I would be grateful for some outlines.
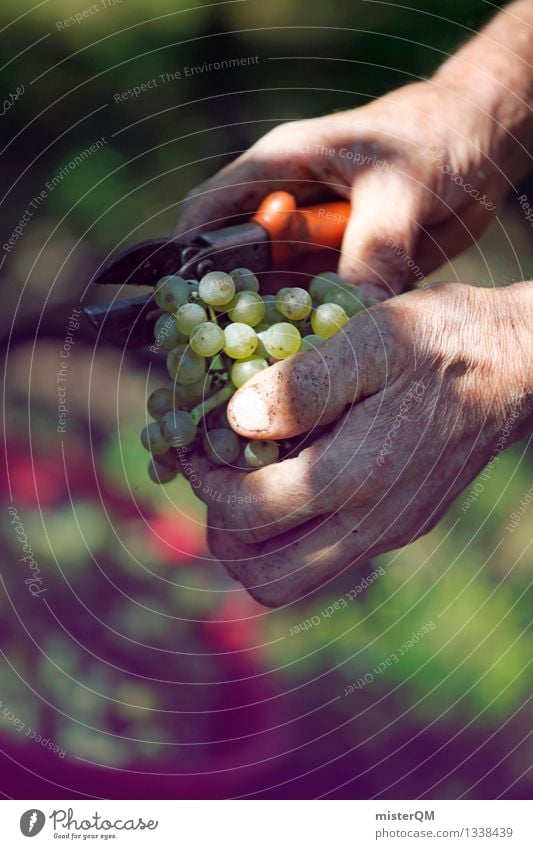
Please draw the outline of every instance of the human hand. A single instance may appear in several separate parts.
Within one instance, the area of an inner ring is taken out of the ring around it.
[[[293,193],[301,205],[334,195],[352,200],[352,213],[346,229],[339,261],[339,273],[344,280],[363,285],[363,294],[381,299],[404,289],[408,283],[421,278],[479,237],[488,225],[507,186],[499,161],[506,151],[506,135],[490,114],[480,107],[461,89],[441,83],[437,80],[409,85],[361,108],[277,126],[232,163],[187,196],[178,225],[179,233],[221,226],[229,217],[255,212],[263,196],[280,187]]]
[[[532,343],[533,283],[521,283],[496,291],[455,284],[437,284],[424,291],[408,293],[354,316],[342,330],[318,348],[281,361],[251,380],[233,396],[228,408],[229,421],[240,434],[249,438],[283,439],[307,432],[319,424],[336,420],[335,426],[294,457],[253,472],[211,468],[204,458],[193,455],[185,463],[193,488],[208,506],[208,541],[211,551],[260,603],[274,607],[297,599],[341,571],[372,556],[408,544],[433,527],[457,495],[494,455],[531,427],[531,394],[533,387],[533,347]]]

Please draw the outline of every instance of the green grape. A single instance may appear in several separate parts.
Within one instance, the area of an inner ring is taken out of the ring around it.
[[[322,303],[329,292],[335,289],[340,285],[343,285],[343,281],[338,275],[333,272],[325,272],[314,277],[311,281],[309,287],[309,292],[313,300]]]
[[[235,268],[230,274],[235,284],[236,292],[249,291],[257,293],[259,292],[259,281],[255,275],[251,270],[244,268]]]
[[[173,313],[183,304],[187,301],[190,293],[190,289],[187,281],[177,275],[172,275],[161,278],[156,287],[154,293],[154,298],[159,308],[166,312]]]
[[[368,298],[364,299],[364,307],[368,309],[381,303],[382,302],[378,299],[374,298]]]
[[[342,328],[353,315],[377,302],[362,297],[358,287],[344,283],[338,275],[327,271],[311,279],[309,292],[300,287],[285,287],[275,295],[261,296],[259,281],[253,272],[245,268],[236,268],[229,274],[219,271],[208,272],[199,283],[173,275],[160,280],[155,292],[156,303],[164,312],[155,322],[154,333],[157,345],[167,350],[167,369],[174,382],[170,386],[157,388],[148,396],[147,409],[154,420],[142,430],[141,439],[144,446],[152,455],[148,470],[151,481],[164,484],[174,479],[181,469],[175,448],[192,445],[198,434],[197,420],[203,415],[203,450],[211,462],[219,466],[237,464],[239,468],[258,469],[279,461],[280,449],[276,442],[269,440],[253,440],[245,444],[230,427],[227,414],[227,401],[231,394],[267,368],[273,359],[281,360],[300,351],[315,350]],[[222,314],[219,318],[225,329],[219,326],[213,308]]]
[[[200,380],[205,374],[206,366],[206,362],[205,358],[200,356],[190,349],[187,349],[179,362],[176,374],[176,379],[178,383],[185,384],[193,384]]]
[[[266,360],[257,356],[253,356],[246,359],[238,360],[232,365],[230,375],[232,383],[239,389],[244,383],[263,370],[269,367]]]
[[[324,303],[333,303],[343,308],[346,313],[350,318],[359,312],[364,308],[363,300],[359,288],[353,285],[344,285],[329,291],[324,299]]]
[[[197,354],[188,347],[183,346],[179,346],[167,354],[167,369],[171,377],[181,384],[194,384],[205,376],[206,360]]]
[[[236,294],[228,306],[228,315],[232,322],[243,323],[253,327],[261,323],[265,316],[266,308],[262,298],[254,292],[250,291],[243,291]]]
[[[224,352],[233,359],[243,359],[252,355],[257,347],[257,335],[254,329],[243,323],[235,323],[227,326],[224,331],[225,341]]]
[[[268,330],[264,332],[263,342],[269,354],[277,359],[283,359],[299,351],[301,343],[301,335],[297,328],[287,322],[283,322],[272,325]]]
[[[331,337],[343,327],[348,320],[348,316],[342,307],[332,303],[321,304],[312,315],[311,323],[314,333],[326,339]]]
[[[197,325],[207,322],[208,318],[206,311],[199,303],[186,303],[178,309],[175,319],[177,330],[188,338]]]
[[[173,449],[165,454],[152,457],[148,465],[148,474],[151,480],[157,484],[165,484],[177,477],[179,470],[179,464]]]
[[[310,314],[312,307],[312,299],[309,293],[304,289],[297,287],[281,289],[276,296],[275,303],[278,310],[282,315],[292,321],[296,321],[304,319]]]
[[[147,401],[147,409],[151,417],[157,420],[161,418],[166,413],[174,408],[175,402],[175,395],[171,388],[165,387],[155,389],[150,395]]]
[[[176,379],[176,375],[178,364],[183,354],[188,346],[181,343],[167,353],[166,364],[167,370],[171,378]]]
[[[153,454],[163,454],[168,450],[169,444],[165,439],[162,433],[161,427],[159,422],[151,422],[142,429],[140,436],[141,441],[145,449]]]
[[[268,327],[276,323],[284,321],[284,317],[277,308],[276,303],[276,295],[264,295],[263,300],[266,312],[263,321]]]
[[[319,345],[325,341],[324,338],[315,334],[310,334],[302,338],[301,351],[312,350],[316,349]]]
[[[244,450],[244,457],[249,466],[253,468],[259,468],[276,462],[279,458],[279,447],[276,442],[268,440],[255,440],[247,443]]]
[[[216,428],[207,432],[203,440],[203,449],[209,460],[218,465],[228,465],[234,463],[238,457],[240,452],[240,442],[238,437],[231,429],[225,428]]]
[[[161,421],[161,429],[164,439],[170,444],[175,447],[180,447],[189,445],[194,439],[196,435],[197,428],[190,414],[184,411],[169,411],[163,417]]]
[[[199,285],[199,294],[201,299],[208,305],[217,307],[226,305],[231,301],[235,294],[236,289],[234,281],[230,275],[224,272],[212,271],[203,276]]]
[[[190,337],[190,345],[193,351],[198,354],[205,357],[211,357],[216,355],[223,349],[225,340],[224,332],[218,325],[213,322],[205,322],[196,326],[193,330]]]
[[[154,336],[156,344],[167,350],[171,350],[181,343],[186,342],[186,337],[178,331],[176,324],[174,315],[166,313],[158,318],[154,326]]]

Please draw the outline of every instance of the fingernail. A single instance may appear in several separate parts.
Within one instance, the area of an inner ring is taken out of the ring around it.
[[[231,402],[229,413],[235,424],[238,429],[250,432],[267,432],[270,427],[270,420],[267,407],[261,395],[253,388],[239,390],[234,397]]]

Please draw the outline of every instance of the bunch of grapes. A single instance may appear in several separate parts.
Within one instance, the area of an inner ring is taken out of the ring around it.
[[[357,287],[345,284],[336,274],[327,272],[312,278],[309,291],[295,287],[280,289],[276,295],[259,295],[259,280],[252,271],[239,267],[230,273],[211,271],[198,282],[173,275],[160,280],[155,290],[155,300],[161,312],[154,329],[156,345],[167,351],[167,369],[172,382],[153,391],[147,402],[148,415],[153,419],[141,432],[142,445],[152,454],[148,469],[152,481],[163,485],[177,476],[185,450],[202,450],[213,466],[226,465],[251,470],[276,462],[280,457],[280,446],[272,440],[243,440],[230,428],[225,409],[231,396],[251,378],[277,361],[302,351],[316,348],[340,330],[352,316],[377,302],[364,299]]]

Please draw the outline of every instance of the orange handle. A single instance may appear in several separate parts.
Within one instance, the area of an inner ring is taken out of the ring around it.
[[[350,203],[343,201],[331,202],[309,207],[298,208],[294,197],[286,191],[278,191],[267,196],[252,219],[266,230],[271,240],[272,259],[275,265],[282,264],[299,254],[326,248],[340,248],[351,210]]]

